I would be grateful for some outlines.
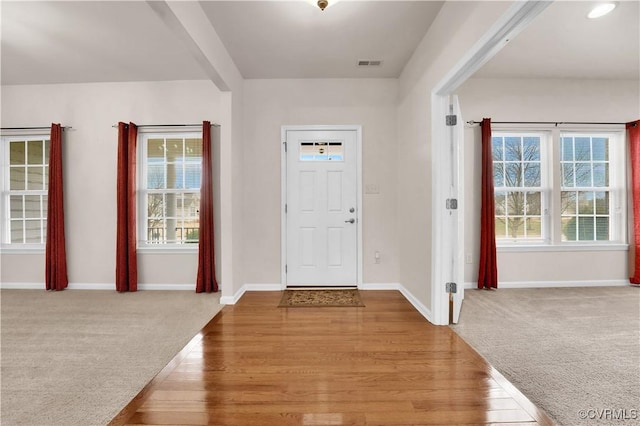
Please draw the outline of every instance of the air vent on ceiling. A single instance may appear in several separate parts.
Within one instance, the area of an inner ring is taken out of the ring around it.
[[[381,60],[359,60],[357,66],[360,67],[376,67],[381,66],[383,61]]]

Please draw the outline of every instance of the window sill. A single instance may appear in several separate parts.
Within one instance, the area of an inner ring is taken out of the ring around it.
[[[546,245],[542,244],[520,245],[501,245],[496,248],[497,252],[568,252],[579,252],[602,251],[628,251],[628,244],[615,243],[601,244],[578,244],[566,243],[561,245]]]
[[[142,254],[198,254],[198,243],[193,245],[185,246],[172,246],[168,245],[156,246],[137,246],[137,253]]]
[[[25,245],[18,246],[12,245],[3,245],[0,249],[0,253],[7,255],[41,255],[45,254],[45,245],[35,245],[31,246]]]

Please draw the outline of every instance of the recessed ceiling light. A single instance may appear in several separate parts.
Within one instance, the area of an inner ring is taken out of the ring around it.
[[[615,9],[617,5],[617,2],[609,2],[605,3],[601,3],[597,5],[591,10],[587,16],[588,18],[593,19],[601,17],[609,13]]]

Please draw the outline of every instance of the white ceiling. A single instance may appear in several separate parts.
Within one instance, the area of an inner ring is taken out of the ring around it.
[[[283,78],[398,77],[442,6],[442,2],[434,1],[341,1],[323,11],[303,1],[210,1],[201,3],[206,14],[242,74],[246,78]],[[383,60],[382,66],[374,68],[357,67],[358,60]]]
[[[378,77],[397,77],[438,12],[442,2],[428,1],[343,1],[322,12],[302,0],[292,1],[201,1],[203,9],[245,78]],[[1,84],[19,84],[206,79],[207,75],[179,39],[144,1],[9,1],[1,0]],[[598,20],[587,20],[585,16],[592,1],[557,1],[475,75],[483,77],[594,78],[638,79],[640,74],[640,19],[639,0],[623,1],[613,13]],[[359,69],[355,62],[364,59],[385,61],[380,68]]]

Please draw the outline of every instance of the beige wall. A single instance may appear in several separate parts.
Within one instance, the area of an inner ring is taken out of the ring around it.
[[[28,86],[2,86],[2,127],[37,126],[58,122],[74,128],[64,133],[64,182],[69,284],[114,284],[115,270],[117,129],[111,127],[119,121],[131,121],[141,124],[200,123],[204,120],[219,122],[221,107],[221,94],[210,81],[177,81],[167,82],[102,83]],[[197,253],[185,254],[139,254],[139,284],[195,284]],[[9,254],[3,251],[0,278],[3,283],[29,283],[44,282],[44,254]]]
[[[570,80],[469,79],[458,92],[464,121],[475,120],[490,117],[494,121],[549,121],[626,122],[640,118],[640,87],[638,81]],[[509,252],[498,250],[498,274],[500,282],[531,283],[606,281],[626,280],[627,276],[627,250],[607,251],[527,251]],[[472,255],[472,264],[465,264],[465,282],[477,282],[479,248],[480,176],[480,133],[476,126],[465,130],[464,155],[465,185],[465,253]]]
[[[398,250],[400,283],[422,305],[429,310],[433,304],[432,295],[432,261],[439,261],[439,254],[432,255],[432,226],[440,226],[432,222],[432,157],[431,96],[434,89],[509,6],[510,2],[484,2],[446,2],[418,48],[405,68],[399,80],[398,131],[398,188]]]
[[[275,80],[246,80],[244,90],[244,172],[244,276],[247,284],[277,284],[281,282],[280,270],[281,266],[281,125],[329,125],[352,124],[362,126],[363,186],[376,183],[380,189],[379,194],[363,194],[364,283],[397,283],[396,228],[396,109],[397,81],[393,79],[327,79]],[[374,265],[374,253],[378,249],[382,260]]]

